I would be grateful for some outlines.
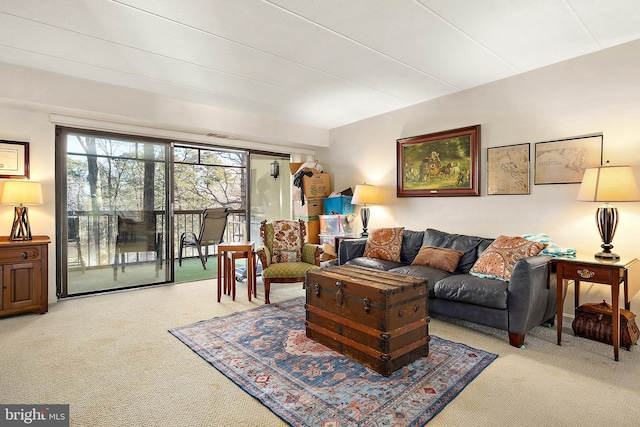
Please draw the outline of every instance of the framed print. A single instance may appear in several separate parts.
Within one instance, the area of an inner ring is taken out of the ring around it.
[[[397,139],[397,197],[464,196],[479,196],[480,150],[480,124],[467,127],[401,139]]]
[[[586,136],[552,141],[535,143],[535,184],[558,184],[577,183],[581,182],[586,168],[600,166],[602,165],[603,135]]]
[[[529,186],[530,178],[530,144],[526,143],[511,146],[493,147],[487,149],[487,195],[507,195],[530,194]]]
[[[29,142],[19,142],[0,140],[0,178],[15,179],[29,179]]]

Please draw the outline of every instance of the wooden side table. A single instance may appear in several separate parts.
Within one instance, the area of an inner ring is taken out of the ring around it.
[[[232,270],[232,266],[237,258],[247,258],[247,276],[248,298],[250,302],[252,297],[252,291],[255,295],[256,281],[256,267],[254,247],[254,242],[223,242],[218,245],[218,249],[217,260],[218,264],[217,285],[217,301],[221,301],[222,286],[224,281],[224,285],[225,291],[232,292],[232,299],[235,300],[235,286],[234,282],[235,278]]]
[[[620,329],[620,311],[619,296],[620,284],[623,284],[625,309],[630,310],[628,287],[628,269],[639,260],[635,258],[623,258],[613,261],[600,260],[592,256],[577,256],[575,257],[560,257],[553,260],[556,266],[557,282],[557,344],[561,346],[563,304],[564,300],[564,280],[573,280],[575,285],[575,307],[579,307],[580,281],[607,285],[611,287],[614,360],[619,361]]]

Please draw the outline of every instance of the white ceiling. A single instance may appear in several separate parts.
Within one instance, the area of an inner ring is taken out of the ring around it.
[[[0,0],[0,62],[144,90],[182,99],[309,126],[332,128],[640,38],[640,1],[634,0],[214,0]]]

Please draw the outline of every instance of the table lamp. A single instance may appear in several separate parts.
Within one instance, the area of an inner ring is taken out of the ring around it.
[[[26,181],[5,181],[0,202],[2,204],[19,205],[15,207],[14,220],[9,239],[13,241],[31,240],[32,236],[28,216],[28,209],[25,205],[39,205],[43,203],[41,184],[36,182]]]
[[[355,205],[363,205],[360,211],[363,227],[363,232],[361,233],[361,237],[368,237],[368,233],[367,228],[370,215],[369,209],[367,205],[379,203],[378,194],[378,190],[373,185],[366,184],[357,184],[352,198],[351,203]]]
[[[612,242],[618,222],[618,213],[617,208],[610,206],[609,202],[617,202],[640,201],[640,196],[632,168],[628,166],[611,166],[607,160],[605,166],[586,168],[577,198],[578,201],[604,202],[604,205],[597,209],[596,220],[602,241],[603,251],[594,254],[596,258],[608,260],[616,260],[620,258],[617,254],[610,252],[613,247]]]

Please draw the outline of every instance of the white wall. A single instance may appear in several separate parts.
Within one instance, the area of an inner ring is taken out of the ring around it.
[[[291,154],[293,162],[314,157],[316,148],[328,146],[329,130],[293,124],[154,95],[141,91],[107,85],[45,72],[15,68],[0,64],[0,140],[25,141],[30,143],[30,179],[42,183],[44,205],[29,207],[29,215],[33,235],[49,235],[52,239],[49,255],[49,302],[56,302],[55,199],[55,126],[51,118],[78,123],[80,128],[85,122],[92,128],[125,132],[233,147],[252,148]],[[9,235],[13,218],[13,207],[0,205],[0,226],[5,226],[0,235]],[[236,135],[238,140],[221,140],[204,136],[208,131]]]
[[[633,166],[640,184],[640,41],[620,46],[448,96],[332,130],[330,137],[330,149],[319,154],[321,162],[330,166],[335,190],[366,182],[383,188],[384,200],[382,205],[372,207],[369,227],[400,226],[415,230],[434,228],[445,231],[491,237],[543,232],[548,234],[560,245],[577,248],[581,253],[592,254],[600,250],[600,239],[595,222],[596,203],[576,202],[579,184],[547,185],[530,185],[530,195],[486,195],[486,148],[531,142],[531,156],[533,160],[533,143],[597,133],[604,134],[604,160],[610,160],[612,164],[629,164]],[[481,197],[396,197],[396,139],[467,126],[481,124]],[[614,240],[614,252],[640,258],[640,203],[619,203],[620,220]],[[584,284],[581,289],[581,302],[596,302],[604,298],[611,302],[609,287]],[[632,274],[632,294],[640,288],[640,275]],[[572,312],[572,286],[564,312]],[[640,310],[640,293],[632,301],[632,309]]]

